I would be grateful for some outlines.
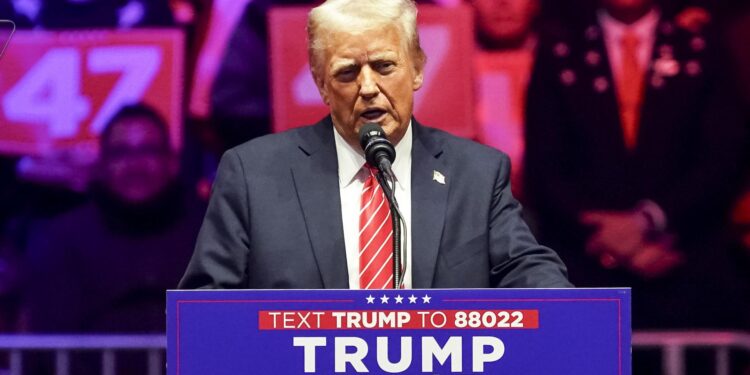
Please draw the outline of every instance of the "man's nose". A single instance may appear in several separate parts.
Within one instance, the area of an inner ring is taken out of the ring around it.
[[[379,88],[377,80],[377,73],[373,69],[366,65],[360,72],[359,83],[359,95],[365,99],[371,99],[379,94]]]

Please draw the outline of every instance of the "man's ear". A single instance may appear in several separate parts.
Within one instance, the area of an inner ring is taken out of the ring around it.
[[[424,74],[423,73],[423,68],[416,67],[415,70],[415,75],[413,81],[413,90],[416,91],[420,89],[422,87],[423,83]]]
[[[424,69],[426,61],[426,56],[421,52],[416,56],[415,60],[414,69],[413,90],[416,91],[420,89],[423,85],[424,73]]]
[[[419,71],[415,77],[413,83],[413,90],[415,91],[419,90],[422,86],[423,82],[423,72],[421,71]]]

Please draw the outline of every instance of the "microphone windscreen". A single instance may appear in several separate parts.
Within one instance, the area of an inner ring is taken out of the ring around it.
[[[386,138],[386,135],[382,127],[375,123],[368,123],[363,125],[360,129],[359,134],[360,145],[364,151],[368,144],[370,139],[374,137]]]

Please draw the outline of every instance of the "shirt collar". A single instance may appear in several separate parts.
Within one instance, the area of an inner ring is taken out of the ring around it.
[[[395,145],[396,155],[392,168],[396,178],[396,186],[403,191],[408,191],[411,179],[411,164],[412,156],[413,134],[413,129],[411,119],[407,129],[407,130],[399,143]]]
[[[658,9],[653,9],[638,20],[631,24],[626,24],[614,18],[605,10],[601,9],[597,15],[599,22],[603,29],[608,39],[613,40],[620,40],[626,31],[631,31],[637,36],[639,40],[648,40],[653,37],[655,31],[659,21],[660,15]]]
[[[362,149],[356,149],[346,141],[335,129],[333,130],[338,162],[338,173],[340,186],[345,187],[351,184],[358,175],[366,162]],[[412,122],[410,120],[407,130],[399,143],[395,145],[396,155],[392,168],[397,180],[397,185],[401,190],[406,190],[410,181],[410,176],[411,156],[413,139],[412,132]]]

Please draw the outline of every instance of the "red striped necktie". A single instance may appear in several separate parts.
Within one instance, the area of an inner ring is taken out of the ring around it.
[[[390,208],[384,193],[376,178],[377,170],[365,164],[368,176],[365,182],[361,198],[361,207],[359,219],[359,235],[360,289],[393,289],[393,264],[392,259],[393,255],[392,222]]]
[[[631,31],[627,31],[621,39],[622,55],[622,69],[617,90],[622,128],[624,141],[626,146],[629,150],[633,150],[637,144],[640,118],[640,113],[644,95],[644,75],[637,57],[638,50],[640,42],[637,35]]]

